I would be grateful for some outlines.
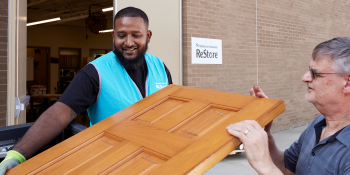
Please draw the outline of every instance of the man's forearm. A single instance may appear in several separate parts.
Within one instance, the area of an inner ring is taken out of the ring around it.
[[[268,134],[268,142],[270,155],[273,162],[284,174],[285,171],[284,154],[284,152],[278,148],[272,135],[270,131]]]
[[[60,133],[76,116],[75,112],[66,105],[62,103],[58,102],[51,107],[43,113],[23,137],[12,149],[20,153],[27,159],[33,156],[38,150],[46,145]]]

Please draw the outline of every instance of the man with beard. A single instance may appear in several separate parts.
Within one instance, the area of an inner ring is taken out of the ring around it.
[[[279,150],[276,145],[270,129],[272,123],[268,124],[264,129],[255,121],[245,121],[234,124],[227,127],[228,132],[240,139],[244,145],[248,161],[253,168],[260,174],[306,174],[334,174],[341,175],[350,174],[350,140],[349,136],[350,132],[350,37],[346,38],[337,38],[321,43],[315,47],[309,66],[309,70],[302,76],[302,80],[306,85],[308,92],[305,96],[306,100],[314,105],[321,114],[313,120],[307,128],[295,142],[289,148],[284,151]],[[265,98],[267,97],[258,86],[254,86],[250,91],[250,95]]]
[[[54,138],[79,114],[87,109],[90,120],[90,125],[96,124],[100,121],[129,106],[147,96],[172,83],[170,72],[161,60],[155,56],[146,53],[148,44],[153,33],[148,29],[148,17],[141,9],[130,7],[121,10],[116,14],[114,19],[113,44],[113,51],[105,55],[100,57],[81,69],[60,98],[54,105],[44,112],[23,137],[8,153],[5,159],[0,165],[0,174],[4,174],[8,170],[21,163],[32,156],[42,147],[46,145]]]

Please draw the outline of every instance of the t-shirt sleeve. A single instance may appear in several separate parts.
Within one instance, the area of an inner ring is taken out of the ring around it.
[[[168,81],[169,86],[171,84],[173,84],[172,79],[170,72],[164,63],[163,62],[165,70],[167,75]]]
[[[58,101],[63,103],[70,107],[74,112],[78,115],[96,102],[98,93],[99,91],[99,78],[98,73],[94,66],[90,64],[88,64],[78,72],[67,88],[62,95],[58,100]]]
[[[301,135],[298,140],[295,141],[289,148],[284,151],[284,155],[285,167],[290,170],[290,171],[294,173],[296,172],[296,168],[297,162],[299,157],[302,144],[302,139],[303,141],[306,130],[301,134]]]

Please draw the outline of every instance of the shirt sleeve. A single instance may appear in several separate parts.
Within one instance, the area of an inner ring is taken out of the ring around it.
[[[291,171],[291,172],[296,173],[296,167],[298,160],[302,144],[302,139],[303,141],[306,130],[301,134],[301,135],[298,140],[295,141],[289,148],[284,151],[284,155],[285,167]]]
[[[58,101],[63,103],[70,107],[74,112],[78,115],[96,102],[98,93],[99,91],[99,78],[98,73],[94,66],[90,64],[88,64],[78,72],[67,88],[62,95],[58,100]]]
[[[173,84],[172,79],[170,72],[164,63],[163,62],[165,70],[165,71],[167,75],[168,81],[169,86],[171,84]]]

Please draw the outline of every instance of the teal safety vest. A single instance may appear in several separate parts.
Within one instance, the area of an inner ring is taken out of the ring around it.
[[[140,100],[143,99],[142,95],[136,85],[130,77],[113,52],[109,52],[109,53],[89,63],[94,65],[99,75],[99,84],[100,90],[97,99],[96,103],[88,108],[87,110],[90,120],[90,125],[95,124],[116,113],[131,105]],[[148,69],[148,73],[145,84],[146,88],[146,96],[148,96],[164,87],[168,85],[168,80],[163,63],[160,59],[153,55],[145,54],[145,58],[147,65]]]

